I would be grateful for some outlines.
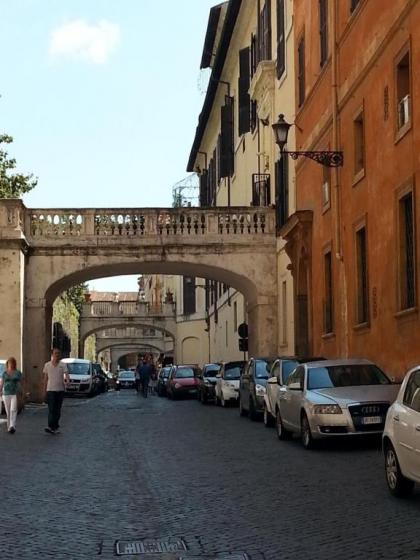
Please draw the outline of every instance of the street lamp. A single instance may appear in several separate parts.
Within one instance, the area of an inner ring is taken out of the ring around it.
[[[289,130],[292,125],[285,120],[283,114],[280,114],[277,123],[272,125],[276,143],[280,149],[281,155],[287,155],[296,161],[300,156],[309,158],[322,165],[328,167],[339,167],[343,166],[343,151],[286,151],[284,148],[287,143],[288,134]]]

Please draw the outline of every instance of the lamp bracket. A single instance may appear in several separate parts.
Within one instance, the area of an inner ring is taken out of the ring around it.
[[[283,150],[283,154],[290,156],[292,159],[296,160],[300,157],[305,157],[313,160],[321,165],[328,167],[339,167],[343,166],[343,162],[344,160],[342,151],[289,151]]]

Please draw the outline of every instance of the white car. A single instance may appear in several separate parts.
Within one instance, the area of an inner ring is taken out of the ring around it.
[[[65,386],[65,391],[67,395],[71,394],[93,396],[95,392],[94,378],[93,373],[93,364],[89,360],[74,358],[66,358],[61,361],[66,364],[69,374],[69,383]]]
[[[392,494],[399,497],[406,497],[413,491],[415,483],[420,483],[420,366],[416,366],[407,373],[396,400],[390,408],[387,415],[383,437],[383,447],[385,458],[385,468],[388,487]]]
[[[239,389],[240,377],[244,367],[245,362],[241,361],[236,361],[234,362],[228,362],[223,364],[219,373],[216,377],[215,394],[215,401],[216,405],[220,404],[224,407],[229,406],[229,404],[237,402],[239,397]]]
[[[317,357],[298,357],[284,356],[278,358],[272,365],[269,378],[266,385],[266,391],[264,397],[264,425],[267,427],[275,427],[277,411],[279,407],[280,393],[280,387],[286,384],[288,378],[291,373],[299,364],[316,361],[321,361],[325,358]]]

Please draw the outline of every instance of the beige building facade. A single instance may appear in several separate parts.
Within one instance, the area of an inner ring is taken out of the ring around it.
[[[200,176],[200,203],[202,207],[219,206],[276,206],[277,232],[295,209],[295,185],[294,162],[286,158],[280,159],[272,128],[280,113],[293,123],[295,115],[294,41],[293,34],[293,0],[231,0],[211,9],[201,63],[202,68],[211,67],[211,75],[188,164],[188,171],[195,170]],[[237,327],[243,322],[248,323],[248,304],[241,293],[225,285],[209,281],[207,285],[208,293],[205,310],[209,327],[209,356],[212,361],[241,359],[244,355],[239,349]],[[277,236],[277,258],[272,265],[276,269],[277,291],[277,350],[279,354],[294,354],[294,340],[293,286],[289,259],[285,251],[284,241]],[[289,134],[287,149],[295,149],[295,136],[293,127]],[[265,336],[269,337],[274,335],[268,331]]]

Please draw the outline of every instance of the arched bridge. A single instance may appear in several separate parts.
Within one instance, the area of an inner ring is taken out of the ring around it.
[[[26,373],[32,398],[40,397],[41,391],[40,381],[43,363],[48,358],[51,335],[52,304],[60,293],[74,284],[102,277],[129,274],[151,274],[155,273],[201,277],[215,280],[229,285],[243,293],[247,303],[250,354],[272,354],[276,352],[277,327],[275,218],[273,209],[256,207],[151,209],[29,209],[19,200],[0,200],[0,264],[3,270],[0,303],[8,320],[0,323],[0,355],[15,354]]]

